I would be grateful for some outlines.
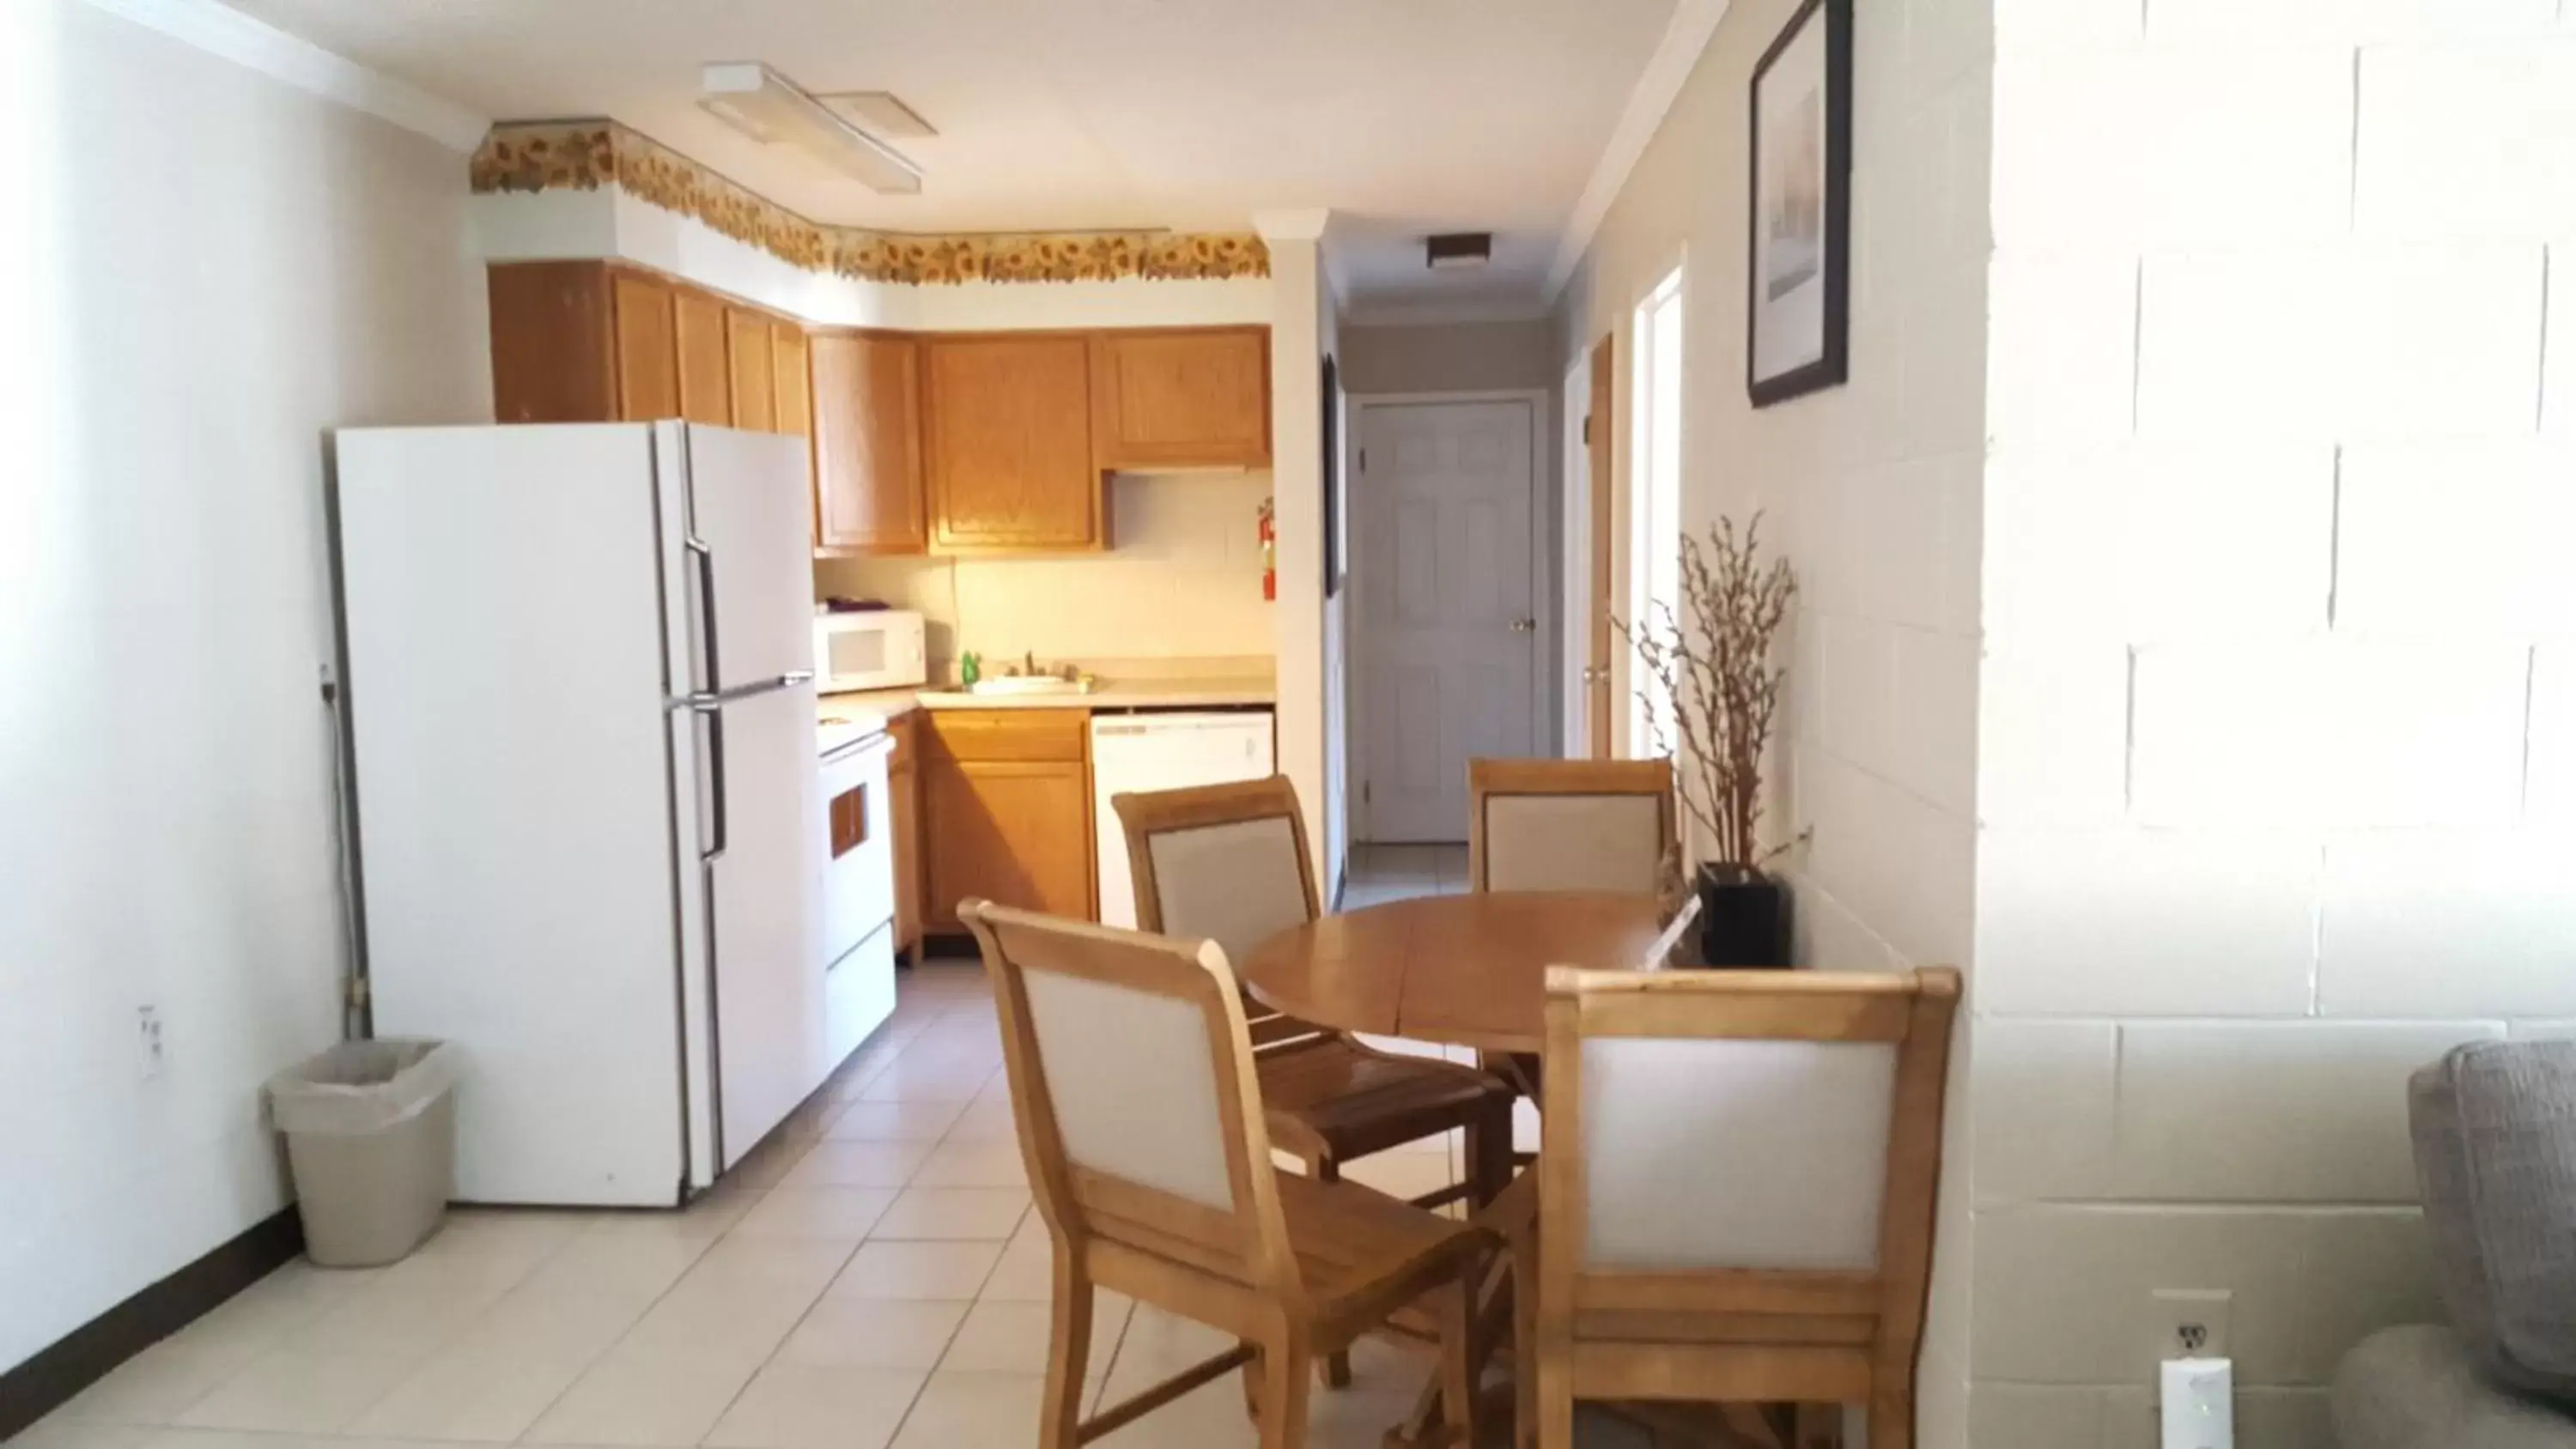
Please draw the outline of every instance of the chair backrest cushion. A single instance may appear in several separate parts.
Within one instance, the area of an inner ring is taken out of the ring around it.
[[[1585,1269],[1873,1269],[1877,1264],[1897,1056],[1893,1044],[1596,1036],[1582,1041],[1580,1117],[1585,1235],[1580,1261]]]
[[[1638,794],[1495,794],[1484,799],[1484,889],[1495,891],[1608,891],[1650,893],[1658,889],[1663,853],[1661,802],[1657,796]]]
[[[2410,1103],[2419,1180],[2443,1296],[2461,1336],[2491,1374],[2511,1386],[2576,1403],[2576,1040],[2466,1044],[2413,1076]]]
[[[1043,1083],[1069,1163],[1229,1212],[1235,1210],[1206,1011],[1189,1000],[1030,966],[1022,975]]]
[[[1214,939],[1233,962],[1243,962],[1256,944],[1274,933],[1305,923],[1309,917],[1293,822],[1283,815],[1155,832],[1147,840],[1165,935],[1189,939]]]

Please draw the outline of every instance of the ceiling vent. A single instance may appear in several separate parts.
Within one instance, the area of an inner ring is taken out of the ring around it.
[[[922,189],[922,172],[912,161],[759,61],[708,64],[703,70],[701,107],[741,133],[764,144],[789,146],[882,194],[915,195]]]
[[[1428,268],[1441,270],[1477,268],[1486,265],[1490,261],[1492,238],[1491,233],[1456,233],[1429,236],[1426,240],[1426,259]]]

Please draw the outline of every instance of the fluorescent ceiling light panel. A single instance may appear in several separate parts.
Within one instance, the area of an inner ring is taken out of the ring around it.
[[[825,94],[817,97],[827,107],[875,137],[886,140],[902,140],[934,137],[938,133],[928,122],[893,93],[882,91]]]
[[[923,175],[916,165],[759,61],[707,64],[702,74],[702,108],[755,141],[792,146],[882,194],[918,194]]]

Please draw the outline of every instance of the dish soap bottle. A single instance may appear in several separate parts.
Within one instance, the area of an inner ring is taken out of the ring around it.
[[[971,650],[962,655],[960,663],[960,681],[962,685],[970,688],[979,682],[981,675],[981,665],[980,656]]]

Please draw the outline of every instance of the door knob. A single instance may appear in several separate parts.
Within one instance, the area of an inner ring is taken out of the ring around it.
[[[1511,630],[1516,633],[1526,633],[1533,632],[1536,626],[1536,621],[1529,617],[1514,618],[1510,625]]]

